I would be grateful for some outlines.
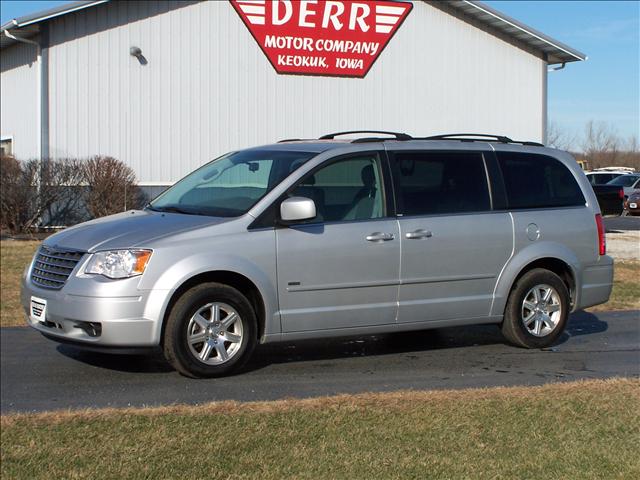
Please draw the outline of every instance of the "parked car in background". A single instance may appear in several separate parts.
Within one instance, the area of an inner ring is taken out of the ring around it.
[[[625,196],[623,187],[614,185],[604,184],[606,185],[591,185],[595,194],[603,216],[619,216],[623,214]]]
[[[520,347],[541,348],[553,344],[565,330],[570,312],[608,301],[613,284],[613,259],[606,255],[605,231],[596,196],[572,155],[537,144],[489,135],[448,135],[415,139],[403,133],[386,133],[393,138],[371,137],[383,132],[345,132],[305,141],[288,141],[229,153],[199,168],[152,201],[143,211],[131,211],[86,222],[46,238],[23,275],[21,300],[29,325],[50,339],[86,348],[119,351],[133,347],[162,348],[167,360],[182,374],[195,377],[216,377],[237,371],[251,355],[257,343],[417,330],[476,324],[498,324],[507,340]],[[355,140],[336,140],[337,135],[364,134]],[[32,361],[32,352],[25,352],[25,361]]]
[[[625,208],[626,212],[630,215],[640,215],[640,189],[631,193],[625,203]]]
[[[587,172],[586,175],[591,185],[605,185],[610,181],[622,175],[628,174],[628,172]]]
[[[606,185],[610,185],[623,187],[624,193],[624,197],[626,198],[636,189],[640,189],[640,174],[634,173],[632,174],[622,175],[608,182]]]

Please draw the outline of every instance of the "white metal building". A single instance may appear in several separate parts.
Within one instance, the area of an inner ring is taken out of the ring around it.
[[[158,186],[171,184],[204,162],[232,149],[277,141],[284,138],[315,138],[327,132],[360,129],[393,130],[421,136],[457,132],[496,133],[523,140],[544,141],[546,132],[547,68],[587,58],[581,53],[481,3],[465,0],[434,2],[412,1],[413,8],[363,79],[278,74],[230,1],[107,1],[73,2],[60,8],[13,20],[1,28],[1,130],[3,149],[11,150],[15,158],[113,156],[133,166],[141,185]],[[321,8],[312,1],[303,8]]]

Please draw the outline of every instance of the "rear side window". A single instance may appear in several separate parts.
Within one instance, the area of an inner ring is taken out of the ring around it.
[[[571,172],[559,161],[551,157],[543,155],[512,152],[495,152],[503,175],[507,196],[509,209],[551,208],[556,207],[585,206],[585,200],[580,188]]]
[[[491,209],[490,199],[486,173],[482,154],[473,152],[433,152],[397,152],[392,155],[392,161],[398,212],[410,216],[486,211]]]

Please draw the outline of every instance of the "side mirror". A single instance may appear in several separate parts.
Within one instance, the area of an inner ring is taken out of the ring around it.
[[[292,197],[283,201],[280,206],[280,216],[282,221],[287,222],[293,222],[311,219],[316,217],[316,207],[314,201],[308,198],[302,197]]]

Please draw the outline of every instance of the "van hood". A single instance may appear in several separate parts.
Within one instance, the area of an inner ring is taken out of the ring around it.
[[[43,243],[49,247],[85,251],[109,250],[136,247],[144,247],[146,242],[188,230],[210,226],[230,221],[230,218],[213,217],[162,212],[155,212],[147,210],[125,212],[89,221],[64,230],[47,238]]]

